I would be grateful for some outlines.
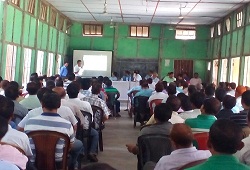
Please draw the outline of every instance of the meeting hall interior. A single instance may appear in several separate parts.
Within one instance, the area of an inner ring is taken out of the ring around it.
[[[250,4],[250,0],[0,0],[0,170],[185,170],[250,170]]]

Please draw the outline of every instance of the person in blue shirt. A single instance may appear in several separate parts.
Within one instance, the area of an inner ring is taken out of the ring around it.
[[[64,65],[60,68],[60,75],[62,78],[66,78],[68,73],[68,68],[67,70],[68,64],[67,60],[65,63],[64,61]]]
[[[132,80],[130,72],[127,70],[126,69],[125,74],[122,78],[122,81],[131,81]]]
[[[154,90],[150,89],[149,88],[147,81],[144,80],[141,84],[141,90],[135,94],[135,98],[137,96],[143,96],[150,97],[152,94]]]

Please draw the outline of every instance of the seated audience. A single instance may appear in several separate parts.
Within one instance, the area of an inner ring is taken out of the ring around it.
[[[68,79],[65,83],[64,81],[64,88],[66,89],[68,85],[74,81],[75,81],[75,74],[73,73],[69,73],[68,75]]]
[[[34,82],[31,82],[27,84],[27,86],[26,90],[27,90],[29,95],[27,96],[29,97],[27,97],[21,101],[20,100],[20,104],[24,106],[25,108],[29,109],[33,109],[41,106],[41,104],[38,98],[37,97],[37,93],[39,89],[38,85]]]
[[[170,117],[171,119],[172,111],[173,111],[170,105],[166,104],[167,103],[163,103],[159,105],[158,105],[155,107],[154,116],[156,123],[149,126],[144,126],[146,127],[142,128],[139,134],[139,136],[153,134],[158,134],[169,135],[172,127],[172,125],[169,121]],[[133,144],[127,144],[126,146],[129,152],[134,154],[137,155],[139,151],[138,150],[138,146],[137,146]]]
[[[219,111],[219,113],[215,115],[217,118],[218,119],[230,119],[230,118],[233,114],[232,108],[235,106],[236,102],[236,101],[235,97],[228,95],[227,94],[224,98],[222,103],[223,109]]]
[[[124,76],[122,77],[122,81],[131,81],[132,80],[130,72],[127,70],[125,71],[124,72]]]
[[[61,102],[61,100],[59,96],[54,92],[48,92],[50,93],[45,93],[42,98],[41,101],[43,112],[42,114],[35,117],[30,118],[27,122],[24,128],[25,132],[28,133],[32,131],[43,130],[54,131],[68,135],[70,139],[71,145],[70,153],[71,157],[70,161],[69,162],[69,166],[70,168],[74,167],[77,161],[78,155],[83,152],[83,145],[81,141],[75,139],[74,132],[73,128],[70,122],[64,119],[58,114],[57,113],[57,109],[60,108]],[[62,141],[57,143],[56,150],[56,161],[60,161],[62,160],[63,150],[61,149],[63,144]],[[32,138],[30,141],[32,147],[33,145],[34,149],[32,149],[34,156],[35,156],[35,147]],[[31,159],[31,162],[34,162],[34,159]]]
[[[154,72],[151,70],[149,70],[149,71],[145,77],[144,79],[146,80],[150,78],[152,78]]]
[[[155,88],[155,84],[156,85],[153,81],[152,78],[149,78],[146,80],[147,82],[150,90],[151,88],[154,92]]]
[[[164,156],[159,160],[154,170],[176,170],[185,165],[191,162],[192,162],[209,158],[212,154],[208,151],[202,150],[198,150],[193,146],[193,142],[194,138],[190,127],[184,124],[175,124],[172,129],[170,133],[170,137],[173,143],[173,145],[175,149],[170,155]]]
[[[162,103],[166,103],[166,102],[168,98],[168,96],[172,96],[176,96],[177,92],[176,88],[176,84],[174,83],[170,83],[167,89],[168,94],[169,95],[162,100]]]
[[[28,161],[28,158],[24,155],[16,148],[10,145],[0,142],[0,159],[2,161],[6,161],[10,163],[11,164],[17,165],[19,167],[23,170],[26,169],[26,165]],[[0,115],[0,141],[4,137],[8,130],[8,124],[7,120],[3,118]],[[8,170],[9,168],[5,169],[2,170]]]
[[[84,95],[85,96],[90,96],[91,95],[91,91],[89,90],[91,86],[91,80],[88,78],[83,78],[81,81],[81,86],[80,93]]]
[[[189,85],[188,90],[188,96],[190,96],[194,93],[198,91],[197,90],[196,86],[192,85]]]
[[[222,88],[217,88],[215,91],[215,98],[217,99],[222,103],[223,100],[226,95],[226,90]]]
[[[173,72],[169,72],[166,77],[164,77],[163,81],[165,81],[169,83],[176,81],[176,77],[175,79],[174,74]]]
[[[194,77],[190,79],[190,85],[194,85],[195,86],[199,84],[202,84],[202,80],[199,78],[199,74],[198,73],[194,73]]]
[[[207,99],[210,98],[214,97],[215,93],[215,88],[213,84],[211,84],[205,87],[205,94]]]
[[[197,118],[187,119],[186,118],[185,124],[189,125],[192,129],[193,131],[198,132],[208,132],[212,124],[217,120],[215,116],[219,111],[221,107],[221,105],[220,101],[214,98],[208,98],[210,99],[205,99],[203,104],[201,107],[201,115],[198,115]]]
[[[192,113],[193,111],[192,105],[188,96],[187,97],[184,93],[180,93],[176,96],[180,98],[181,102],[181,107],[178,112],[179,113],[185,113],[183,112],[188,113]],[[182,96],[181,98],[178,96]]]
[[[16,125],[20,122],[22,118],[23,118],[27,115],[28,111],[29,110],[16,101],[19,95],[18,88],[17,88],[13,86],[8,86],[5,90],[5,96],[10,99],[14,102],[14,117],[15,117],[13,121],[14,121]]]
[[[157,72],[153,72],[153,74],[151,78],[152,78],[154,84],[157,84],[160,80],[158,77],[158,76]]]
[[[28,137],[25,133],[17,131],[18,130],[14,129],[9,125],[8,126],[8,130],[4,137],[1,140],[1,142],[6,143],[19,148],[27,155],[25,156],[32,156],[32,153]],[[10,100],[0,95],[0,116],[7,120],[9,122],[10,122],[13,116],[14,108],[14,103]]]
[[[149,98],[148,102],[150,103],[152,101],[158,99],[163,99],[168,97],[168,95],[164,93],[163,94],[164,87],[162,82],[158,82],[155,86],[155,90],[156,92],[152,94]]]
[[[0,92],[0,96],[1,95],[5,96],[5,92],[4,92],[7,87],[8,87],[10,82],[7,80],[2,80],[0,84],[1,84]]]
[[[141,90],[135,94],[135,98],[137,96],[141,96],[150,97],[152,95],[153,91],[153,90],[149,88],[147,81],[143,80],[142,84],[141,85]]]
[[[205,99],[205,94],[201,92],[196,92],[194,93],[189,97],[193,110],[192,112],[184,112],[179,114],[179,116],[185,120],[191,118],[196,118],[199,114],[200,116],[201,112],[200,109]]]
[[[138,82],[141,80],[142,80],[142,79],[141,75],[140,75],[138,70],[135,70],[133,76],[133,81]]]
[[[238,107],[239,111],[245,110],[244,109],[241,102],[242,100],[242,94],[247,90],[245,86],[243,86],[239,85],[236,89],[235,93],[236,103],[236,107]]]
[[[230,82],[228,86],[228,90],[227,94],[233,96],[235,96],[235,91],[236,93],[235,88],[236,90],[236,85],[233,81],[231,84]]]
[[[217,120],[211,127],[209,133],[209,138],[207,144],[209,149],[212,154],[212,156],[205,162],[201,164],[191,168],[186,169],[189,170],[209,170],[213,169],[222,170],[249,170],[250,168],[247,166],[239,162],[239,160],[234,156],[232,155],[235,153],[243,147],[243,143],[241,142],[242,136],[241,128],[234,123],[229,120],[223,119],[219,120]]]
[[[118,81],[118,73],[116,72],[112,72],[112,75],[109,79],[112,81]]]
[[[46,83],[46,88],[50,89],[51,91],[54,87],[55,89],[55,82],[52,80],[47,80]]]

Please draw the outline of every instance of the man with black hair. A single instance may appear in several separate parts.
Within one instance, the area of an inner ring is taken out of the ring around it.
[[[195,86],[199,84],[202,84],[202,80],[199,78],[199,74],[198,73],[194,73],[194,77],[190,79],[190,85],[194,85]]]
[[[34,117],[30,118],[27,122],[24,128],[25,132],[28,133],[32,131],[44,130],[53,131],[54,131],[68,135],[70,139],[71,144],[71,148],[70,152],[71,158],[69,162],[69,166],[70,168],[74,167],[77,161],[78,156],[82,151],[83,153],[83,145],[81,141],[75,139],[74,130],[70,122],[62,118],[57,112],[58,108],[60,108],[61,104],[61,99],[59,95],[54,92],[49,92],[51,93],[45,93],[42,98],[41,101],[43,112],[41,115]],[[57,143],[56,150],[56,161],[61,161],[62,159],[63,154],[63,150],[62,150],[64,143],[61,141]],[[34,150],[32,150],[35,155],[35,148],[32,138],[31,141],[31,146],[33,146]],[[32,162],[34,161],[34,157],[31,161]]]
[[[209,149],[212,154],[212,156],[205,162],[201,164],[191,168],[186,169],[189,170],[209,170],[213,169],[224,170],[249,170],[250,168],[249,167],[245,165],[240,163],[238,159],[232,154],[236,153],[238,149],[239,150],[244,146],[241,140],[242,140],[243,137],[241,129],[238,125],[231,121],[226,119],[222,119],[215,121],[213,125],[211,127],[209,132],[209,136],[207,144]]]
[[[81,60],[77,60],[77,63],[74,67],[74,72],[75,76],[80,77],[82,76],[83,72],[83,67],[82,69],[83,65],[82,67],[82,61]]]
[[[140,74],[139,75],[139,70],[134,70],[133,79],[133,81],[138,82],[141,80],[142,80],[142,78]]]
[[[221,106],[221,105],[220,101],[214,98],[208,98],[210,99],[205,99],[205,100],[202,106],[201,107],[201,115],[198,115],[197,118],[187,119],[186,118],[185,124],[189,125],[192,129],[193,131],[198,132],[208,132],[212,124],[217,120],[215,116],[220,110]]]
[[[74,81],[75,81],[75,74],[73,73],[69,73],[68,75],[68,79],[65,83],[64,81],[64,88],[66,89],[68,85]]]
[[[140,91],[136,93],[134,97],[138,96],[142,96],[149,97],[152,95],[153,91],[153,90],[149,88],[148,83],[147,81],[143,81],[141,85],[141,90]]]
[[[37,97],[37,93],[39,89],[38,85],[36,84],[38,83],[32,82],[31,82],[27,84],[26,90],[27,90],[29,95],[27,96],[29,97],[27,97],[21,101],[20,100],[20,104],[24,106],[25,108],[29,109],[33,109],[41,106],[39,99]]]
[[[226,95],[223,100],[222,104],[223,108],[219,113],[215,115],[217,118],[218,119],[230,119],[230,118],[233,114],[232,108],[236,105],[236,101],[235,97],[234,97],[230,95]]]
[[[91,95],[91,91],[89,90],[91,86],[91,79],[89,78],[82,78],[81,81],[81,86],[80,93],[84,95],[85,96],[90,96]]]
[[[164,93],[163,94],[164,87],[162,82],[158,82],[155,86],[155,90],[156,92],[152,94],[149,98],[148,102],[150,103],[152,100],[160,99],[164,100],[163,99],[168,97],[168,95]]]
[[[1,82],[1,86],[0,95],[6,96],[5,95],[5,90],[9,85],[10,82],[7,80],[2,80]]]
[[[222,88],[217,88],[215,91],[215,98],[217,98],[221,103],[226,95],[226,90]]]
[[[191,118],[196,118],[199,114],[200,116],[201,112],[200,109],[205,99],[205,94],[201,92],[196,92],[194,93],[190,96],[189,97],[193,110],[192,112],[184,112],[179,114],[179,116],[185,120]]]
[[[55,89],[55,81],[51,80],[47,80],[46,83],[46,88],[50,89],[51,91],[54,87]]]
[[[69,63],[66,61],[65,60],[64,64],[60,69],[60,76],[64,79],[67,77],[68,73],[68,69],[67,68]]]
[[[198,150],[193,146],[193,141],[194,139],[192,131],[190,127],[184,124],[174,124],[171,130],[170,135],[173,145],[175,149],[170,155],[164,156],[159,160],[154,170],[169,170],[178,169],[183,166],[191,162],[192,162],[209,158],[211,155],[210,151]]]
[[[229,82],[228,91],[228,95],[235,96],[236,83],[232,82],[230,84]]]
[[[169,72],[167,75],[167,76],[164,77],[163,81],[165,81],[169,83],[176,81],[176,77],[175,79],[174,74],[173,72]]]
[[[210,98],[214,97],[215,91],[215,86],[214,88],[213,84],[211,84],[205,87],[205,92],[206,98]]]
[[[176,88],[177,88],[175,83],[173,82],[168,84],[170,85],[167,87],[167,92],[168,94],[169,95],[162,100],[162,103],[166,103],[166,102],[168,98],[168,96],[174,96],[176,96],[177,92]]]
[[[24,155],[16,148],[10,145],[6,144],[2,142],[2,138],[5,136],[8,131],[8,121],[4,118],[0,116],[0,152],[0,169],[2,169],[2,165],[3,166],[1,161],[5,161],[11,163],[9,164],[15,165],[21,168],[22,169],[26,169],[26,165],[28,161],[28,158]],[[11,168],[7,167],[4,167],[3,170],[8,170]]]
[[[160,103],[162,104],[158,105],[155,107],[154,116],[156,123],[149,126],[144,126],[146,127],[142,128],[139,134],[139,136],[152,134],[156,134],[169,135],[172,127],[172,125],[169,121],[172,115],[172,110],[171,106],[165,103]],[[138,154],[138,148],[136,145],[132,144],[127,144],[126,146],[129,152],[133,153],[134,154]]]
[[[14,121],[16,125],[27,115],[28,111],[28,109],[23,106],[18,102],[17,101],[18,96],[19,98],[19,93],[18,88],[17,88],[14,86],[8,86],[5,90],[5,96],[10,99],[14,102],[14,113],[15,117]]]
[[[188,96],[190,96],[196,92],[198,91],[196,87],[197,86],[191,85],[189,85],[188,88]]]

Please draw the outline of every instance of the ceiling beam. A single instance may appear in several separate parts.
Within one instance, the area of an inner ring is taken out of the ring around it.
[[[119,5],[120,9],[120,14],[123,22],[124,24],[124,19],[122,9],[120,0],[118,0]]]
[[[90,11],[83,1],[84,0],[80,0],[85,7],[89,13],[93,18],[96,22],[97,20],[94,16]]]
[[[150,23],[151,24],[156,13],[160,0],[158,0],[156,6],[156,7],[152,16]]]

